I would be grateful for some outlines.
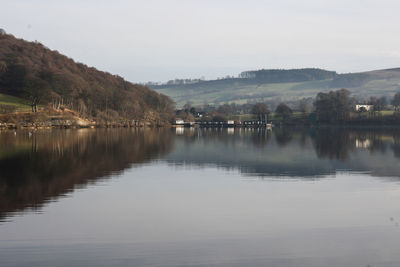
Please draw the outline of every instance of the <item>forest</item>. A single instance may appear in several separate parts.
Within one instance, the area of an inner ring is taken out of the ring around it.
[[[33,112],[37,112],[39,106],[49,106],[55,109],[67,108],[78,112],[80,117],[97,120],[111,121],[126,120],[160,121],[165,122],[169,121],[173,115],[174,103],[169,97],[154,91],[145,86],[131,83],[119,76],[104,72],[77,62],[61,54],[57,51],[51,50],[39,42],[29,42],[22,39],[18,39],[1,29],[0,34],[0,93],[18,97],[29,101]],[[11,107],[2,107],[6,109]]]

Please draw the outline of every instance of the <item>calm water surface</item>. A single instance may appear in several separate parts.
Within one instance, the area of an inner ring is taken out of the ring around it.
[[[277,266],[281,267],[342,266],[400,266],[400,129],[294,129],[276,128],[272,131],[236,129],[165,129],[63,130],[0,132],[0,266]]]

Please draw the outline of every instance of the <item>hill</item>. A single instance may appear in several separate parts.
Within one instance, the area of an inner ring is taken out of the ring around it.
[[[167,122],[173,114],[173,101],[168,97],[154,91],[145,86],[131,83],[118,76],[89,67],[48,48],[37,42],[29,42],[15,37],[0,30],[0,91],[2,98],[10,100],[11,105],[24,102],[31,106],[32,112],[37,111],[39,106],[51,105],[55,109],[62,107],[77,111],[81,117],[107,121],[129,120]]]
[[[235,103],[239,104],[261,102],[295,101],[302,98],[314,97],[320,92],[325,92],[336,89],[345,88],[349,89],[356,97],[363,99],[372,96],[391,95],[400,90],[400,69],[393,69],[381,70],[357,73],[339,74],[333,71],[329,71],[309,68],[310,69],[274,70],[269,70],[247,71],[241,73],[238,78],[230,78],[205,81],[197,80],[191,83],[174,83],[170,82],[162,85],[150,85],[154,90],[167,95],[174,99],[179,107],[190,101],[194,105],[200,105],[207,103],[218,105],[225,103]]]

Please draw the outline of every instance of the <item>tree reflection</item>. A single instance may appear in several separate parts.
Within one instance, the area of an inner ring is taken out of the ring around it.
[[[31,208],[39,208],[44,204],[87,184],[120,172],[135,164],[144,163],[160,157],[168,163],[182,166],[191,164],[203,167],[213,166],[238,171],[245,176],[272,177],[300,177],[304,179],[334,174],[339,170],[361,171],[382,177],[398,177],[400,173],[400,165],[396,163],[400,157],[400,129],[352,129],[327,127],[302,129],[284,128],[274,128],[271,132],[264,129],[191,129],[187,128],[178,132],[174,129],[165,129],[59,130],[39,131],[34,133],[24,132],[0,132],[0,220],[9,214]]]
[[[262,148],[267,146],[269,142],[271,137],[271,133],[266,129],[265,128],[261,129],[255,129],[254,133],[251,136],[251,140],[253,144],[257,147],[261,147]]]
[[[168,130],[118,129],[110,130],[97,130],[83,129],[81,130],[62,130],[42,131],[34,133],[24,132],[8,132],[0,134],[0,220],[9,213],[23,210],[27,208],[37,209],[47,202],[72,191],[77,187],[81,187],[111,174],[120,172],[134,164],[147,162],[169,152],[173,146],[173,134]]]
[[[395,157],[398,158],[400,158],[400,133],[395,133],[394,136],[394,141],[391,147],[392,147],[393,152]]]
[[[340,129],[330,128],[322,128],[317,130],[314,139],[314,145],[317,156],[321,158],[335,159],[343,161],[349,158],[349,153],[355,148],[354,139],[350,137],[349,131],[345,131]]]
[[[282,128],[278,128],[274,130],[275,137],[277,144],[281,147],[283,147],[290,143],[293,137],[293,129],[292,129],[284,127]]]

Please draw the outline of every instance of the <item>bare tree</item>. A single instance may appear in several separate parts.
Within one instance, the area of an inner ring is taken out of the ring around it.
[[[395,108],[395,110],[398,110],[400,105],[400,92],[399,92],[395,94],[393,98],[391,104],[392,102],[392,104]]]
[[[266,117],[270,112],[266,104],[264,103],[257,103],[252,107],[251,112],[251,113],[257,116],[258,120],[262,121],[266,121]]]
[[[32,112],[36,112],[38,111],[38,107],[37,107],[45,97],[49,95],[50,88],[49,84],[45,81],[35,77],[30,77],[26,79],[24,89],[24,94],[26,98],[30,100],[32,109]]]

